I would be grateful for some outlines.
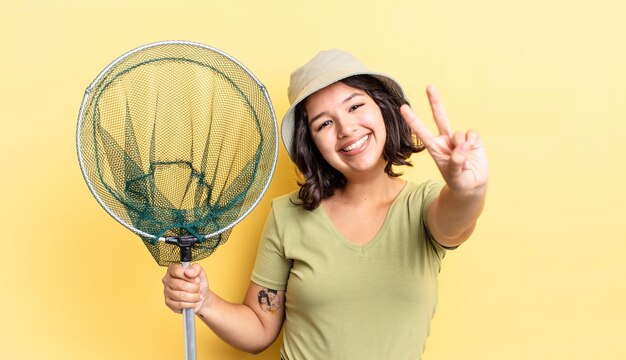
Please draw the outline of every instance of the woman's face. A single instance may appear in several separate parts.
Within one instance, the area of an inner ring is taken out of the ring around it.
[[[308,115],[309,127],[313,141],[324,158],[330,165],[349,179],[352,175],[361,174],[366,171],[378,171],[383,170],[386,164],[382,157],[387,134],[382,114],[380,108],[365,91],[351,87],[341,82],[337,82],[309,96],[305,104],[305,108]]]

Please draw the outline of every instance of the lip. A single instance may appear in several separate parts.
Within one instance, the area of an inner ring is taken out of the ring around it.
[[[365,149],[371,138],[371,133],[368,133],[347,143],[340,147],[338,151],[342,154],[349,154],[347,155],[355,154]],[[355,145],[356,144],[360,142],[362,142],[359,146],[353,149],[346,151],[343,150],[345,149]]]

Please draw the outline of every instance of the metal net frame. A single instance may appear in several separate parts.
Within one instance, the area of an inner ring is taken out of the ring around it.
[[[198,260],[211,255],[218,246],[226,242],[233,227],[253,209],[266,191],[276,166],[278,137],[276,118],[267,90],[255,76],[237,60],[217,49],[201,44],[183,41],[169,41],[145,45],[121,56],[104,69],[86,90],[81,107],[77,131],[77,150],[82,173],[93,195],[110,215],[141,238],[158,264],[164,266],[181,261],[181,239],[191,243],[189,257]]]

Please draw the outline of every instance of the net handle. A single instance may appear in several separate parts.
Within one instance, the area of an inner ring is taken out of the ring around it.
[[[194,309],[188,308],[183,310],[183,322],[184,330],[185,352],[185,360],[196,360],[196,345],[195,322],[195,316]],[[182,266],[186,269],[190,266],[190,262],[182,262]]]
[[[183,323],[185,354],[185,360],[196,360],[196,343],[195,320],[195,313],[193,308],[183,309]],[[193,244],[199,240],[194,237],[195,236],[187,235],[186,236],[176,237],[169,237],[165,238],[165,242],[177,245],[180,249],[180,257],[181,263],[184,269],[189,268],[192,260],[192,251],[191,251]]]

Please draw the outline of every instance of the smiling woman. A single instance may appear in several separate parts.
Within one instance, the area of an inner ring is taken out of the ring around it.
[[[407,103],[401,92],[390,91],[383,81],[370,75],[352,75],[316,92],[294,107],[294,120],[295,124],[293,148],[289,152],[305,180],[299,194],[304,207],[311,210],[317,207],[322,199],[334,193],[334,189],[342,188],[345,183],[345,176],[329,163],[320,153],[322,148],[313,139],[332,138],[341,135],[341,144],[347,145],[342,149],[349,151],[344,155],[356,155],[355,143],[360,141],[369,142],[372,132],[368,132],[360,139],[335,133],[339,131],[346,131],[345,126],[356,126],[351,119],[359,119],[361,113],[374,111],[381,122],[377,125],[380,131],[378,144],[382,146],[382,159],[379,155],[375,161],[383,161],[385,173],[392,177],[401,175],[393,171],[393,165],[411,165],[407,160],[411,155],[424,149],[423,144],[414,142],[410,129],[402,119],[399,106]],[[337,100],[341,106],[338,110],[343,110],[344,114],[351,114],[350,118],[336,119],[342,113],[334,112],[335,119],[330,118],[330,113],[323,110],[316,112],[315,107],[324,108],[324,99],[331,98],[329,106],[333,109],[332,96],[338,96]],[[337,124],[332,129],[321,128],[332,124],[334,119]],[[308,120],[308,113],[317,113]]]
[[[166,303],[174,312],[190,307],[224,340],[237,348],[256,353],[270,345],[285,325],[281,359],[420,359],[437,302],[438,274],[446,250],[458,246],[469,237],[483,208],[487,181],[486,155],[476,132],[452,132],[435,88],[429,88],[428,95],[440,135],[434,136],[411,111],[400,86],[388,76],[371,72],[350,54],[337,50],[323,51],[292,74],[289,90],[291,105],[282,121],[282,135],[287,150],[303,178],[300,190],[275,199],[260,243],[255,266],[243,304],[233,304],[222,299],[210,290],[204,270],[197,264],[186,270],[176,265],[170,267],[164,279]],[[426,148],[431,153],[445,181],[433,180],[418,184],[403,181],[391,167],[395,165],[409,165],[409,156]],[[416,143],[412,131],[422,141]]]

